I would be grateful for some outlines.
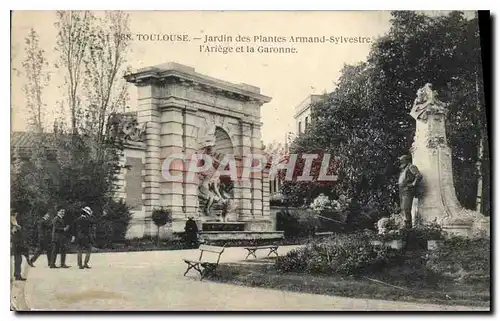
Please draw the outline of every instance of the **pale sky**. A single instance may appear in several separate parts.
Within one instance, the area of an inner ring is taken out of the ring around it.
[[[262,107],[261,114],[263,123],[262,138],[265,143],[284,140],[285,133],[295,129],[293,116],[296,106],[309,95],[332,91],[344,64],[352,64],[365,60],[371,44],[334,44],[330,43],[294,44],[299,53],[294,54],[234,53],[199,53],[199,41],[181,42],[153,42],[134,40],[131,45],[131,52],[128,57],[128,63],[135,69],[172,61],[193,67],[200,73],[234,83],[246,83],[261,88],[262,94],[272,97],[272,101]],[[132,34],[187,34],[190,38],[208,35],[218,36],[224,34],[235,37],[239,35],[250,36],[302,36],[369,37],[373,39],[389,31],[390,12],[376,11],[350,11],[339,12],[331,11],[315,12],[311,11],[285,12],[209,12],[131,11],[130,18]],[[38,32],[48,60],[53,65],[58,56],[53,49],[56,43],[55,12],[48,11],[14,12],[12,20],[12,67],[21,70],[21,62],[24,58],[24,39],[32,26]],[[12,79],[12,131],[26,130],[26,117],[25,102],[22,92],[22,79],[14,73]],[[62,99],[64,92],[59,86],[64,82],[61,73],[52,68],[52,80],[44,95],[44,100],[47,105],[46,122],[52,124],[57,101]],[[136,87],[130,83],[130,108],[135,111],[137,104]]]

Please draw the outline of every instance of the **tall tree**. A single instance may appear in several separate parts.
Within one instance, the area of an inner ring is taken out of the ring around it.
[[[478,45],[478,41],[480,38],[478,24],[478,14],[476,11],[474,20],[469,22],[467,30],[468,37],[472,43],[475,43],[473,54],[473,57],[475,69],[474,76],[475,74],[475,93],[476,109],[479,116],[477,120],[477,127],[480,128],[478,151],[478,155],[476,165],[476,169],[478,177],[476,199],[476,211],[483,212],[483,205],[484,201],[483,194],[483,190],[484,186],[483,182],[485,175],[487,175],[488,168],[483,168],[483,163],[487,162],[485,150],[485,145],[487,145],[487,129],[484,123],[485,119],[481,115],[485,116],[485,106],[483,98],[484,98],[484,88],[481,88],[482,66],[480,43]]]
[[[85,87],[89,105],[86,114],[86,131],[88,135],[96,135],[96,139],[101,142],[104,137],[106,121],[110,113],[114,112],[124,107],[128,100],[128,94],[126,83],[122,77],[125,73],[127,68],[126,63],[126,57],[128,52],[130,41],[129,15],[121,11],[106,11],[103,17],[96,17],[95,21],[92,25],[92,35],[88,49],[88,53],[84,60],[85,66]]]
[[[26,56],[22,64],[24,70],[25,82],[23,89],[29,114],[29,125],[35,131],[40,133],[43,132],[44,120],[44,109],[45,105],[42,98],[44,89],[46,88],[50,79],[50,73],[47,71],[48,63],[45,57],[44,52],[40,47],[39,36],[35,30],[31,28],[29,33],[25,40],[25,54]]]
[[[476,168],[481,131],[486,125],[484,105],[478,108],[477,99],[484,101],[482,78],[480,72],[476,83],[476,71],[480,70],[480,61],[477,57],[480,50],[478,38],[474,31],[477,30],[477,20],[468,20],[458,11],[443,16],[431,17],[414,12],[392,12],[392,26],[389,32],[373,44],[367,62],[345,67],[334,91],[313,109],[314,126],[294,142],[292,152],[308,152],[320,149],[337,156],[339,181],[333,189],[352,198],[358,210],[352,213],[352,222],[361,220],[368,223],[395,210],[397,202],[397,156],[409,153],[415,129],[414,121],[408,114],[417,90],[428,82],[432,83],[444,100],[450,104],[447,125],[448,139],[453,151],[453,165],[455,184],[459,199],[466,208],[475,208],[476,202],[477,173]],[[483,161],[482,171],[489,171],[487,162]]]
[[[55,66],[63,69],[68,98],[68,105],[70,112],[70,124],[72,133],[76,134],[78,130],[78,122],[79,116],[82,112],[81,107],[81,102],[80,91],[83,82],[84,72],[84,60],[88,50],[92,34],[92,30],[91,25],[94,19],[94,15],[88,11],[57,11],[57,20],[55,25],[58,30],[56,50],[59,54],[59,63]]]

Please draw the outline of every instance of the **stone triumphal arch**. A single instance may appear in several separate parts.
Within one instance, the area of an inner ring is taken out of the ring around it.
[[[200,196],[200,180],[188,180],[168,181],[162,175],[162,163],[169,155],[181,153],[188,155],[210,147],[211,151],[217,155],[233,154],[236,160],[253,153],[260,153],[262,148],[260,107],[272,99],[261,94],[259,88],[245,84],[234,84],[197,73],[193,68],[175,63],[167,63],[151,67],[143,68],[125,77],[127,81],[136,85],[138,90],[137,124],[144,127],[144,135],[136,142],[130,142],[125,151],[125,162],[142,165],[135,171],[141,173],[142,202],[136,207],[131,234],[151,234],[156,230],[151,220],[151,212],[160,206],[172,210],[172,231],[182,231],[187,217],[193,217],[201,227],[204,222],[215,219],[213,214],[207,215],[200,210],[204,205]],[[264,175],[252,175],[249,180],[232,182],[230,191],[216,190],[225,193],[223,197],[231,199],[231,208],[227,216],[228,224],[244,224],[244,230],[249,232],[272,233],[269,206],[269,183]],[[181,174],[187,170],[185,166],[175,169]],[[123,182],[123,191],[126,195],[127,185],[132,183]]]

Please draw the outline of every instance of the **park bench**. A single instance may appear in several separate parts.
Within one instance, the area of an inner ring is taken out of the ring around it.
[[[199,256],[198,260],[184,259],[184,261],[187,265],[187,268],[184,274],[184,276],[192,269],[193,269],[199,272],[201,277],[200,280],[202,280],[206,275],[210,274],[214,275],[220,260],[220,258],[225,249],[225,245],[222,247],[201,244],[199,248],[200,252],[200,256]],[[217,254],[217,258],[216,262],[202,259],[204,252],[207,252]]]
[[[330,237],[334,235],[334,232],[317,232],[313,235],[316,237]]]
[[[265,245],[263,246],[255,246],[245,247],[245,248],[248,252],[248,253],[245,259],[246,259],[251,255],[253,255],[256,260],[257,258],[257,257],[255,253],[257,250],[264,249],[268,249],[269,251],[270,252],[266,255],[269,256],[274,253],[278,258],[277,248],[278,250],[279,246],[277,245]]]

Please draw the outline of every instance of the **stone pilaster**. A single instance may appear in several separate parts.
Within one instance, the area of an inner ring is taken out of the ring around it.
[[[255,218],[261,218],[263,215],[263,204],[262,200],[263,196],[262,185],[262,170],[258,171],[260,172],[252,173],[252,213]],[[256,154],[263,155],[261,138],[260,125],[253,123],[251,126],[251,144],[252,154]]]
[[[151,215],[154,208],[160,206],[160,181],[161,173],[160,150],[160,113],[158,109],[157,88],[151,84],[141,84],[138,88],[138,110],[137,115],[139,124],[147,123],[145,138],[146,149],[145,153],[144,178],[144,196],[145,218],[145,235],[154,235],[155,227],[151,219]]]
[[[252,174],[254,173],[249,173],[248,177],[242,177],[242,178],[239,184],[239,188],[241,197],[240,202],[240,215],[239,220],[246,221],[252,218],[253,213],[252,212],[253,206],[252,199],[253,195]],[[247,165],[247,161],[246,157],[250,155],[252,151],[251,144],[251,124],[244,122],[240,122],[240,141],[238,147],[243,158],[243,164],[242,175],[245,170],[245,166]]]
[[[263,170],[262,185],[262,199],[263,207],[262,205],[263,212],[263,216],[266,218],[270,218],[270,192],[269,169],[267,168]]]
[[[171,160],[168,167],[170,174],[176,178],[170,179],[164,174],[160,181],[161,193],[161,205],[166,208],[172,210],[172,217],[173,221],[185,218],[183,192],[183,180],[184,162],[182,159],[184,153],[183,126],[183,111],[179,108],[175,107],[161,106],[161,124],[160,157],[162,161]],[[167,170],[164,164],[163,172]]]
[[[184,211],[187,216],[191,216],[197,218],[200,216],[198,209],[199,206],[198,201],[198,176],[194,175],[192,181],[188,176],[189,164],[191,157],[197,150],[197,137],[196,135],[198,127],[198,118],[196,114],[196,109],[183,109],[183,132],[184,142],[183,149],[187,159],[184,169],[183,192],[184,194]]]

